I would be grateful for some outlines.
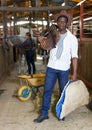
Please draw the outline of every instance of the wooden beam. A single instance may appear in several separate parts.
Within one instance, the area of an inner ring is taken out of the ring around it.
[[[20,3],[27,1],[25,0],[13,0],[11,1],[7,1],[7,5],[13,5],[15,2],[16,4],[22,2]]]
[[[70,0],[73,2],[81,2],[81,0]]]
[[[67,10],[72,8],[69,6],[58,6],[50,7],[52,6],[46,7],[13,7],[1,6],[0,9],[0,11],[9,11],[14,12],[19,11],[17,12],[31,11],[42,11],[55,10],[60,10],[64,9]]]

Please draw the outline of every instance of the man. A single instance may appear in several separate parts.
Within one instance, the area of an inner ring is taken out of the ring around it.
[[[71,62],[72,62],[73,72],[71,78],[74,82],[77,78],[77,73],[78,51],[78,42],[76,37],[67,29],[67,25],[68,25],[70,21],[69,20],[69,15],[65,12],[60,12],[56,19],[57,22],[59,35],[60,37],[56,45],[56,48],[54,48],[50,50],[50,55],[47,67],[46,76],[45,85],[44,85],[43,102],[40,116],[36,119],[35,118],[34,122],[39,123],[47,119],[49,119],[48,112],[49,108],[50,110],[51,97],[55,84],[58,78],[59,87],[60,91],[61,94],[64,88],[64,87],[68,81],[68,77],[69,75]],[[44,41],[45,38],[40,36],[39,39],[40,42]]]
[[[21,44],[15,44],[14,46],[18,48],[23,48],[25,50],[25,54],[28,68],[28,72],[29,74],[33,74],[37,71],[36,70],[34,59],[34,55],[35,51],[34,52],[35,48],[33,41],[31,37],[31,35],[28,31],[25,36],[26,38],[26,40]],[[31,68],[31,64],[33,68],[33,73],[31,69]]]

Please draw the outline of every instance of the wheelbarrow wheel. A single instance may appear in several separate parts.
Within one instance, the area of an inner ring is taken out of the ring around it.
[[[26,101],[30,99],[32,94],[32,91],[30,91],[30,87],[28,86],[21,86],[18,90],[18,98],[22,101]]]

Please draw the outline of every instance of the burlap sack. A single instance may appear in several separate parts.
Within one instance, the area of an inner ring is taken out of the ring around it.
[[[64,117],[65,117],[70,113],[80,107],[89,103],[89,93],[84,83],[82,82],[84,81],[78,80],[77,81],[69,83],[68,81],[68,83],[65,87],[59,100],[56,106],[56,113],[58,118],[61,119]]]

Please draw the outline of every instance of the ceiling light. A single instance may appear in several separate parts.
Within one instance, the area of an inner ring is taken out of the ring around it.
[[[63,1],[62,6],[65,6],[65,2],[64,3]]]
[[[87,0],[83,0],[77,4],[77,6],[82,4],[82,3],[86,1]]]

